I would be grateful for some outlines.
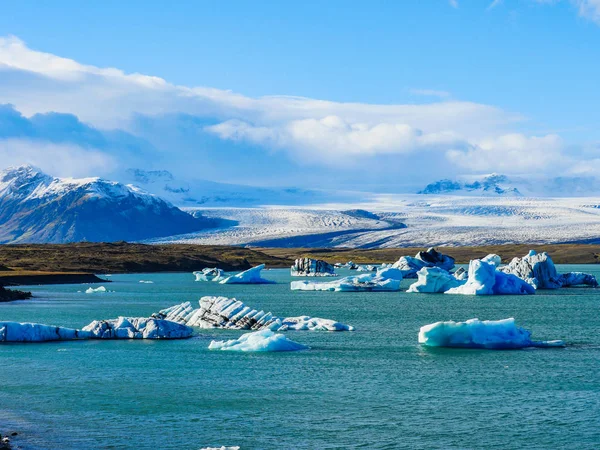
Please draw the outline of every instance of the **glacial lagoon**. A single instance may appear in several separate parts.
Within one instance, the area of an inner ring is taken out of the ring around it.
[[[198,449],[203,447],[238,446],[245,449],[434,448],[516,448],[521,443],[529,448],[596,448],[600,439],[600,289],[566,288],[523,296],[468,296],[395,292],[327,292],[291,291],[289,269],[263,271],[263,276],[278,284],[256,285],[228,285],[195,282],[192,273],[112,275],[105,287],[115,292],[84,294],[89,285],[26,286],[37,298],[0,305],[0,320],[27,321],[79,328],[96,319],[147,315],[167,307],[207,295],[233,296],[251,306],[283,316],[308,315],[330,318],[356,327],[354,332],[319,332],[289,331],[286,335],[311,350],[286,353],[243,353],[208,350],[211,340],[237,339],[244,332],[232,330],[199,330],[197,338],[172,341],[83,341],[0,345],[0,432],[19,431],[13,442],[23,449],[139,448]],[[563,339],[567,348],[504,351],[425,348],[416,342],[420,326],[442,320],[464,320],[476,317],[483,320],[513,317],[539,340]],[[600,266],[558,266],[559,271],[585,271],[600,277]],[[403,280],[404,290],[415,280]]]

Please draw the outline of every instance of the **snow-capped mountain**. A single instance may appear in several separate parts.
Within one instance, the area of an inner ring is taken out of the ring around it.
[[[276,205],[299,206],[323,203],[334,201],[354,201],[359,193],[296,188],[292,187],[272,188],[222,183],[199,179],[189,180],[179,179],[166,170],[146,170],[133,168],[127,170],[123,181],[142,186],[146,190],[168,200],[177,206],[198,207],[252,207],[262,205]]]
[[[589,176],[566,176],[545,178],[539,177],[509,176],[495,173],[489,175],[473,176],[466,176],[455,180],[445,179],[429,184],[417,194],[469,196],[536,197],[580,197],[600,194],[600,179]]]
[[[448,179],[441,180],[427,185],[424,189],[418,192],[420,194],[431,194],[438,195],[442,194],[465,195],[465,194],[478,195],[522,196],[522,194],[517,187],[513,186],[511,180],[505,175],[491,174],[483,177],[483,178],[470,181],[455,181]]]
[[[0,243],[48,242],[53,243],[80,241],[109,241],[126,240],[130,241],[197,231],[216,225],[218,221],[191,216],[158,197],[133,186],[96,178],[73,179],[52,177],[29,164],[0,171]]]

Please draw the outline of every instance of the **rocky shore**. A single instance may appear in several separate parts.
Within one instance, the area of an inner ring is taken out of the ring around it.
[[[31,292],[16,290],[6,289],[0,285],[0,302],[7,302],[17,300],[23,300],[31,298],[32,296]]]

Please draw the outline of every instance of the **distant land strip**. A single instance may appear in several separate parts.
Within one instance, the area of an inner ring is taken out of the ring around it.
[[[257,248],[184,244],[171,244],[149,245],[118,242],[112,243],[32,244],[0,245],[0,285],[71,283],[89,283],[102,281],[93,274],[172,272],[190,272],[208,267],[218,267],[227,271],[240,271],[262,263],[273,268],[289,267],[295,258],[306,257],[323,259],[331,263],[353,261],[359,264],[394,262],[401,256],[413,256],[424,247],[373,249]],[[600,244],[559,244],[537,245],[502,245],[465,247],[436,247],[440,251],[454,257],[457,263],[467,263],[471,260],[493,253],[500,255],[506,264],[514,257],[525,255],[530,249],[549,252],[556,264],[600,264]]]

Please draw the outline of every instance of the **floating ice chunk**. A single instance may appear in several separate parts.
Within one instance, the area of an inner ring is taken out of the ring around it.
[[[535,289],[524,281],[513,275],[504,273],[497,270],[494,262],[488,262],[481,260],[472,260],[469,265],[468,276],[466,283],[450,289],[444,293],[449,294],[474,295],[510,295],[531,294],[535,294]]]
[[[493,287],[493,294],[498,295],[526,295],[535,294],[535,288],[523,280],[512,274],[507,274],[496,270],[495,275],[495,283]]]
[[[530,347],[561,347],[565,345],[563,341],[531,341],[531,331],[516,326],[514,318],[510,318],[496,321],[481,321],[475,318],[462,322],[449,321],[445,322],[438,322],[421,327],[419,333],[418,342],[427,346],[436,347],[447,347],[493,349],[516,349]]]
[[[205,296],[200,299],[199,308],[194,309],[190,302],[175,305],[152,315],[155,318],[168,320],[194,327],[207,328],[221,328],[251,330],[261,330],[266,329],[274,331],[295,330],[354,331],[353,327],[327,319],[317,318],[306,316],[283,318],[275,316],[271,312],[258,311],[247,306],[234,298]]]
[[[466,282],[459,280],[447,271],[438,267],[424,267],[417,272],[418,280],[410,286],[407,292],[434,293],[442,293],[447,291],[452,288],[456,288]]]
[[[193,333],[193,329],[185,325],[171,321],[151,318],[133,318],[119,317],[118,319],[94,321],[82,329],[85,332],[89,332],[89,339],[179,339],[191,337]]]
[[[515,275],[528,283],[537,289],[557,289],[563,286],[560,277],[550,256],[546,253],[537,254],[535,251],[531,250],[528,255],[522,258],[513,258],[509,264],[499,269],[501,272],[508,273]]]
[[[240,450],[240,448],[239,446],[235,446],[231,447],[222,446],[220,447],[204,447],[201,449],[199,450]]]
[[[460,281],[467,280],[468,276],[468,272],[462,266],[453,273],[453,275],[456,279]]]
[[[557,289],[564,286],[585,285],[596,287],[598,283],[594,275],[578,272],[568,273],[560,275],[557,271],[555,266],[550,256],[544,252],[539,254],[532,250],[525,257],[521,258],[516,257],[506,266],[500,268],[499,270],[503,272],[512,274],[517,276],[537,289]]]
[[[401,270],[404,278],[417,278],[417,272],[424,267],[439,267],[447,271],[453,270],[455,262],[454,258],[436,251],[433,247],[425,251],[418,252],[415,257],[405,256],[401,257],[392,267],[397,268]]]
[[[291,276],[303,277],[329,276],[327,277],[338,276],[335,272],[334,266],[322,260],[307,258],[300,258],[295,260],[294,264],[291,268]]]
[[[195,281],[219,281],[225,278],[224,273],[221,269],[217,268],[205,268],[200,271],[193,272],[196,278]]]
[[[84,339],[88,337],[88,333],[78,330],[69,328],[33,323],[5,322],[0,322],[0,342],[36,342]]]
[[[399,291],[401,280],[381,277],[374,274],[362,274],[364,275],[351,276],[345,277],[335,281],[325,282],[299,281],[295,281],[291,282],[291,290],[320,291],[350,292],[377,291]]]
[[[261,264],[245,271],[229,277],[228,277],[218,282],[221,284],[271,284],[275,282],[265,279],[261,277],[261,271],[265,268],[265,264]]]
[[[139,283],[146,284],[154,284],[154,282],[150,280],[140,280]]]
[[[581,272],[568,272],[570,273],[565,273],[560,276],[562,287],[567,287],[571,286],[584,285],[595,287],[598,287],[598,282],[595,276],[593,275]]]
[[[101,293],[105,293],[109,291],[103,286],[100,286],[96,288],[90,287],[85,291],[86,294]]]
[[[272,352],[293,351],[306,350],[308,347],[290,340],[283,335],[269,330],[263,330],[244,334],[239,339],[224,341],[211,341],[208,348],[212,350],[223,350],[249,352]]]

